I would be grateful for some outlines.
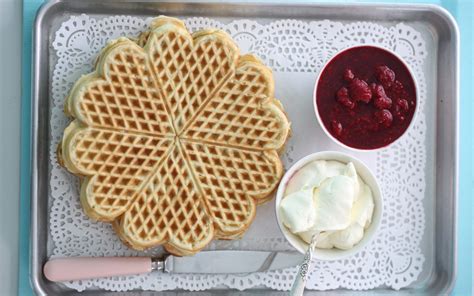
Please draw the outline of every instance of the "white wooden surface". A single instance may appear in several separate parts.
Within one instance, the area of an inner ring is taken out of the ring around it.
[[[0,295],[17,295],[18,265],[19,198],[19,169],[20,127],[20,104],[21,82],[21,10],[22,0],[0,0],[0,36],[1,40],[0,49]]]

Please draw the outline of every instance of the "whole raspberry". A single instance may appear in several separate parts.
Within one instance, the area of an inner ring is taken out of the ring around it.
[[[355,102],[354,102],[349,98],[344,97],[338,100],[340,104],[341,103],[344,106],[350,109],[354,109],[355,107]]]
[[[386,94],[383,86],[379,84],[377,84],[373,87],[375,88],[372,90],[374,98],[375,97],[384,97],[388,96]]]
[[[336,98],[339,99],[343,97],[345,97],[350,98],[348,89],[346,87],[342,87],[337,91],[336,96]]]
[[[340,136],[342,133],[343,128],[341,123],[335,120],[332,120],[331,123],[331,128],[335,136]]]
[[[392,104],[392,100],[387,96],[384,89],[382,85],[376,85],[373,92],[374,102],[375,107],[379,109],[388,109],[390,108]]]
[[[400,106],[401,109],[406,112],[407,110],[408,112],[409,106],[408,101],[404,99],[401,99],[397,101],[397,105]]]
[[[349,92],[347,88],[346,87],[342,87],[337,91],[336,95],[337,101],[344,106],[350,109],[353,109],[355,106],[355,102],[352,101],[349,95]]]
[[[352,99],[356,101],[361,101],[365,103],[369,103],[372,97],[372,93],[371,90],[366,82],[357,78],[354,78],[351,83],[349,87],[349,92]]]
[[[391,88],[391,92],[398,96],[402,96],[405,91],[403,84],[399,81],[397,80],[392,84]]]
[[[354,78],[355,77],[352,71],[350,70],[352,69],[346,68],[344,71],[343,75],[343,79],[347,82],[351,82]]]
[[[374,104],[377,109],[388,109],[390,108],[392,104],[392,100],[388,97],[387,96],[383,97],[376,97],[374,100]]]
[[[393,70],[392,70],[388,67],[384,65],[385,66],[379,66],[375,68],[375,75],[377,79],[384,87],[389,88],[395,80],[395,74]]]
[[[386,127],[390,127],[392,123],[393,119],[392,113],[389,110],[385,109],[384,110],[380,110],[375,112],[374,115],[378,123],[379,123],[385,126]]]

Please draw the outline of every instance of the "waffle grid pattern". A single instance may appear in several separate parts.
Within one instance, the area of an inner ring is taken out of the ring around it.
[[[275,108],[261,108],[272,95],[268,83],[268,76],[263,71],[254,65],[243,65],[238,68],[234,77],[226,82],[226,83],[215,97],[211,98],[210,102],[204,110],[201,116],[196,119],[186,132],[184,137],[199,139],[215,143],[226,143],[229,145],[252,149],[256,148],[263,149],[274,143],[280,143],[282,136],[281,121],[278,121],[279,117],[272,114],[279,109]]]
[[[212,237],[212,224],[206,212],[203,202],[192,181],[191,175],[178,146],[175,146],[165,161],[163,161],[138,198],[126,212],[123,219],[124,235],[125,240],[129,240],[141,247],[145,248],[161,242],[166,237],[177,237],[169,242],[183,250],[204,247]]]
[[[229,147],[182,141],[192,168],[206,199],[207,205],[215,222],[219,225],[220,235],[225,236],[241,232],[247,228],[255,214],[255,203],[253,199],[266,198],[274,189],[267,184],[277,184],[280,167],[274,165],[274,160],[279,158],[275,153],[272,157],[268,157],[263,152],[238,149]]]
[[[85,115],[88,123],[93,126],[121,129],[126,129],[130,131],[155,135],[173,135],[171,120],[165,107],[164,101],[160,96],[158,86],[152,76],[151,71],[147,64],[146,56],[140,48],[128,45],[128,46],[120,46],[120,50],[116,50],[107,61],[105,72],[111,77],[107,81],[101,80],[92,83],[81,99],[81,114]]]
[[[100,215],[105,216],[115,217],[124,212],[131,199],[143,185],[146,178],[151,174],[159,159],[166,154],[171,144],[170,140],[141,135],[127,134],[101,129],[90,128],[80,130],[76,133],[72,144],[71,157],[82,174],[95,176],[87,181],[87,191],[92,193],[93,201],[88,201]]]
[[[217,87],[221,83],[230,75],[233,70],[235,60],[238,53],[236,48],[230,47],[220,40],[208,37],[212,34],[204,34],[193,41],[189,33],[179,34],[171,29],[155,34],[151,34],[150,54],[154,69],[162,88],[166,95],[166,100],[170,105],[170,109],[175,123],[175,127],[178,134],[182,131],[185,125],[196,113]]]
[[[91,217],[99,220],[114,221],[116,231],[125,243],[139,250],[162,244],[171,252],[178,255],[190,255],[205,247],[214,236],[226,239],[236,238],[247,229],[255,216],[256,204],[266,199],[276,186],[282,174],[281,162],[275,150],[281,148],[287,137],[289,124],[273,97],[273,79],[270,71],[253,56],[239,57],[238,49],[228,35],[219,31],[203,30],[191,36],[184,26],[174,19],[166,18],[147,34],[144,49],[124,37],[112,42],[102,51],[96,73],[89,74],[92,79],[80,80],[74,88],[69,99],[76,108],[71,113],[77,117],[72,128],[74,141],[67,141],[71,136],[65,130],[62,153],[70,170],[86,176],[81,193],[81,199],[86,212]],[[99,73],[102,78],[94,79]]]

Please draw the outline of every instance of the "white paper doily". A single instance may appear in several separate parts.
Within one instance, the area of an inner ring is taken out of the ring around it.
[[[325,62],[341,49],[358,44],[375,44],[394,50],[408,62],[417,77],[420,109],[413,127],[398,143],[383,151],[368,154],[381,184],[384,197],[384,213],[380,230],[373,242],[357,255],[345,260],[325,262],[316,260],[310,273],[307,288],[321,290],[344,288],[356,290],[369,289],[384,285],[397,290],[415,281],[420,273],[425,259],[420,247],[425,225],[423,199],[425,195],[426,137],[425,107],[426,99],[426,85],[423,70],[426,55],[425,42],[415,29],[404,24],[385,26],[367,22],[342,23],[330,21],[305,22],[294,20],[284,20],[263,24],[248,20],[236,20],[226,24],[209,18],[189,18],[184,20],[191,31],[209,27],[216,27],[227,31],[239,45],[242,52],[252,52],[259,56],[275,72],[277,96],[281,87],[290,92],[295,75],[315,77]],[[96,55],[108,40],[122,36],[134,36],[146,29],[150,19],[126,16],[96,18],[82,15],[71,17],[62,24],[55,34],[53,46],[57,59],[52,78],[51,140],[50,155],[51,167],[50,232],[52,239],[52,256],[119,256],[141,254],[124,246],[114,233],[110,225],[91,221],[83,212],[79,202],[79,180],[59,166],[56,159],[56,147],[68,121],[63,112],[63,102],[72,85],[81,75],[91,71]],[[225,287],[242,290],[258,286],[279,290],[289,290],[297,268],[244,275],[176,275],[153,273],[145,275],[69,282],[64,284],[79,291],[92,287],[116,291],[138,289],[162,291],[171,289],[202,290],[218,287]],[[282,250],[291,249],[278,230],[272,208],[271,202],[258,209],[257,220],[242,240],[226,242],[218,241],[211,244],[209,249],[265,249]],[[297,160],[298,138],[295,134],[289,143],[284,159],[287,166]],[[285,106],[298,97],[279,97]],[[160,253],[162,249],[149,250],[147,254]],[[311,97],[310,93],[302,94]]]

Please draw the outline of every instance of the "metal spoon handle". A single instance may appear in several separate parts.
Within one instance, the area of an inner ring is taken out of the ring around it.
[[[313,236],[310,244],[305,254],[303,261],[300,265],[299,269],[297,273],[291,289],[289,293],[290,296],[299,296],[303,295],[304,290],[307,279],[308,270],[309,270],[315,247],[319,237],[319,233]]]

